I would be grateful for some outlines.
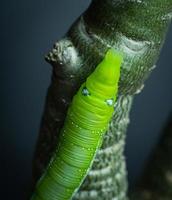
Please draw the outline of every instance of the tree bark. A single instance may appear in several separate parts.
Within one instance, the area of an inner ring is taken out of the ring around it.
[[[90,6],[86,11],[72,26],[69,31],[63,39],[57,42],[51,52],[46,56],[46,60],[53,66],[53,70],[52,81],[48,91],[47,97],[34,159],[33,171],[34,183],[38,180],[49,161],[58,140],[59,131],[63,125],[68,106],[73,96],[81,84],[94,69],[96,65],[100,62],[108,48],[114,48],[124,53],[124,62],[121,69],[121,76],[119,86],[119,96],[115,108],[115,112],[102,146],[98,152],[93,164],[92,168],[78,192],[73,197],[74,200],[90,200],[94,199],[101,200],[123,200],[127,199],[127,180],[126,175],[125,160],[123,152],[124,150],[126,130],[129,122],[129,113],[133,97],[136,93],[140,92],[143,87],[144,82],[154,67],[164,40],[167,29],[171,18],[172,4],[172,0],[142,0],[93,0]]]

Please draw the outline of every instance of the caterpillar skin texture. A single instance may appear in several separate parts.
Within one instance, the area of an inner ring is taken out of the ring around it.
[[[106,131],[114,110],[114,105],[118,88],[118,82],[120,74],[120,66],[122,62],[122,56],[117,52],[111,49],[106,54],[103,60],[97,67],[93,73],[88,77],[85,83],[83,83],[76,95],[75,95],[69,108],[65,122],[60,134],[60,139],[53,157],[46,171],[36,185],[36,190],[31,200],[66,200],[71,199],[83,181],[87,173],[91,166],[92,162],[97,150],[101,145],[104,134]]]

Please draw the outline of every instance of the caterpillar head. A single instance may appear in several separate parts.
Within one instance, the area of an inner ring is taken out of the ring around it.
[[[118,52],[112,49],[108,50],[104,58],[101,63],[97,66],[94,72],[87,78],[86,83],[86,87],[88,91],[96,96],[107,100],[107,104],[111,105],[111,100],[115,98],[117,93],[118,87],[118,83],[120,75],[120,67],[122,63],[123,59],[122,55]]]

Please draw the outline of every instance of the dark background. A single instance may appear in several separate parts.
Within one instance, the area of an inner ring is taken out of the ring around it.
[[[1,2],[0,13],[1,24],[0,37],[1,41],[0,46],[0,59],[1,64],[0,73],[0,92],[1,96],[0,101],[0,159],[1,175],[0,179],[1,189],[1,199],[24,199],[24,195],[27,191],[31,176],[31,164],[35,143],[37,137],[47,89],[50,83],[51,69],[50,65],[44,61],[44,56],[51,48],[54,42],[62,37],[66,32],[72,23],[86,8],[91,1],[85,0],[46,0],[28,1],[24,0],[12,1],[7,0]],[[131,123],[129,127],[127,140],[126,153],[130,184],[133,186],[141,172],[148,156],[156,143],[162,129],[172,108],[172,45],[172,25],[169,31],[156,68],[147,82],[144,91],[135,98],[131,116]]]

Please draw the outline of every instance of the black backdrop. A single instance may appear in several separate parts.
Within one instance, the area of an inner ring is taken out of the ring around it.
[[[50,82],[51,69],[50,65],[45,62],[43,57],[50,49],[55,41],[63,36],[77,16],[83,12],[90,3],[88,0],[50,0],[52,1],[44,0],[31,1],[21,0],[1,1],[0,14],[1,24],[0,37],[1,41],[0,46],[0,60],[1,64],[0,71],[0,139],[0,165],[1,169],[0,173],[1,195],[1,199],[24,199],[24,195],[30,182],[31,172],[31,163],[34,147],[38,133],[41,116],[45,99],[46,92]],[[137,179],[143,168],[145,161],[159,137],[160,132],[172,108],[172,81],[171,77],[172,73],[172,36],[172,26],[171,26],[159,60],[156,68],[147,82],[144,91],[135,98],[131,116],[131,122],[128,133],[127,142],[126,153],[129,175],[129,180],[132,186]]]

